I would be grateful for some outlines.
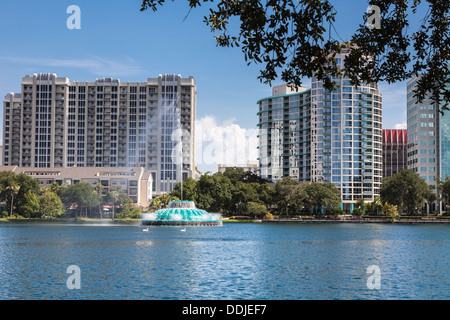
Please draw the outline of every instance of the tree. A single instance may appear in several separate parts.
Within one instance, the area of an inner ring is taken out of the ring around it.
[[[43,217],[52,219],[62,215],[63,211],[63,204],[61,200],[57,194],[49,189],[45,189],[40,197],[40,210],[41,214]]]
[[[260,203],[258,204],[264,205],[260,199],[260,195],[258,192],[257,183],[246,183],[239,181],[234,186],[232,192],[232,196],[227,203],[226,208],[229,214],[234,214],[239,213],[237,214],[248,212],[248,206],[251,202],[256,203]]]
[[[382,180],[382,184],[380,188],[380,197],[382,202],[397,206],[398,209],[401,213],[405,211],[409,214],[418,214],[425,204],[425,200],[433,198],[430,194],[432,192],[430,188],[422,178],[417,174],[408,169],[406,169],[397,173],[392,177],[385,178]]]
[[[334,208],[340,207],[341,201],[341,197],[340,190],[331,183],[312,182],[304,186],[305,198],[304,202],[305,208],[312,212],[321,213],[319,212],[330,210]]]
[[[376,196],[373,201],[366,204],[365,204],[367,212],[370,214],[374,214],[378,215],[382,210],[382,204],[379,196]]]
[[[9,209],[11,217],[15,206],[17,208],[16,213],[23,215],[23,212],[21,212],[22,202],[26,193],[30,190],[35,193],[38,194],[40,190],[38,180],[26,175],[22,173],[18,174],[18,175],[11,171],[0,171],[0,199],[7,202],[5,203]]]
[[[119,198],[119,192],[116,190],[112,190],[108,192],[108,197],[111,199],[112,203],[112,220],[116,219],[115,218],[115,211],[116,203]]]
[[[95,188],[97,198],[99,215],[101,220],[103,218],[102,214],[103,214],[102,206],[104,199],[103,191],[104,189],[103,185],[100,183],[98,183],[94,185],[94,190]]]
[[[196,180],[191,177],[190,177],[183,181],[183,200],[192,201],[196,202],[196,201],[198,194],[198,184]],[[181,199],[181,182],[178,182],[174,187],[174,188],[171,193],[171,194],[179,199]]]
[[[20,208],[21,211],[23,216],[27,218],[31,218],[35,216],[40,216],[41,211],[40,210],[40,201],[38,196],[33,191],[29,190],[25,195],[22,204]]]
[[[261,82],[270,84],[281,75],[281,80],[298,87],[304,78],[315,76],[324,82],[325,89],[332,90],[336,87],[336,79],[346,76],[351,78],[353,85],[384,81],[390,83],[407,80],[421,74],[415,94],[420,104],[431,92],[431,98],[437,103],[440,99],[444,102],[440,110],[447,110],[450,102],[450,88],[447,87],[450,71],[446,66],[450,59],[450,3],[446,1],[424,0],[370,0],[373,9],[361,14],[359,30],[344,43],[334,25],[337,13],[331,1],[291,0],[280,1],[234,0],[208,1],[188,0],[190,11],[201,6],[202,2],[216,2],[216,7],[212,6],[204,21],[213,33],[218,33],[215,37],[218,47],[241,47],[246,62],[263,65],[258,77]],[[142,0],[141,11],[151,9],[156,12],[158,7],[165,4],[166,0]],[[335,60],[336,54],[346,47],[351,53],[345,58],[345,66],[342,70]],[[381,23],[381,28],[374,28],[367,23],[375,11]],[[410,25],[410,16],[415,17],[422,22],[415,31]],[[425,16],[418,16],[420,4],[428,7]],[[240,21],[240,29],[229,27],[233,21]],[[238,30],[237,34],[230,34],[232,30]]]
[[[439,191],[440,191],[441,196],[441,200],[445,202],[448,205],[450,202],[450,177],[446,175],[445,180],[443,180],[439,179],[437,182]]]
[[[390,205],[392,204],[385,203],[382,208],[383,210],[384,215],[394,218],[399,216],[397,208],[395,205]]]
[[[258,218],[264,217],[268,212],[267,207],[263,204],[258,203],[254,202],[249,202],[247,206],[247,211],[250,215],[255,217]]]
[[[130,218],[134,219],[139,218],[142,212],[140,208],[129,198],[129,200],[122,205],[122,208],[120,212],[120,217],[123,218]]]
[[[198,182],[199,194],[198,192],[197,205],[198,207],[207,211],[214,212],[222,212],[226,206],[228,202],[232,197],[233,186],[229,178],[225,176],[222,173],[218,172],[212,175],[206,174],[201,176]]]
[[[289,212],[289,208],[292,202],[292,197],[289,196],[301,185],[299,181],[289,176],[283,178],[275,184],[275,190],[274,201],[281,212],[287,215]]]
[[[364,198],[359,198],[356,202],[354,207],[354,211],[353,214],[356,215],[360,215],[364,214],[364,213],[366,209],[366,204]]]
[[[78,212],[82,215],[83,208],[85,208],[85,215],[87,218],[87,208],[99,205],[98,204],[98,197],[96,192],[94,188],[89,182],[81,181],[81,182],[67,186],[68,187],[63,188],[62,195],[63,201],[67,207],[72,207],[70,206],[76,205]]]
[[[19,185],[13,184],[8,186],[7,185],[6,189],[10,197],[10,218],[12,218],[13,211],[14,197],[19,193],[20,187]]]

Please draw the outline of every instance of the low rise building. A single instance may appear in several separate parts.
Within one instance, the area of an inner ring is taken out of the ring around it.
[[[57,168],[35,168],[12,166],[1,166],[0,171],[11,171],[17,174],[23,173],[38,180],[41,187],[47,187],[54,183],[60,185],[64,184],[69,185],[81,182],[82,181],[87,182],[93,185],[100,184],[103,186],[103,192],[107,193],[110,188],[115,187],[119,187],[138,205],[142,207],[148,207],[152,198],[152,175],[142,167],[128,168],[107,168],[85,167]]]

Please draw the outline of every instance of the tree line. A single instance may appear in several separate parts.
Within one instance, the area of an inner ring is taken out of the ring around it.
[[[181,183],[177,183],[171,193],[154,199],[151,204],[152,208],[157,209],[170,200],[179,199],[194,201],[198,208],[211,212],[219,212],[226,216],[247,215],[258,218],[274,214],[286,216],[305,214],[342,214],[340,190],[330,183],[304,183],[290,177],[286,177],[274,184],[270,184],[265,180],[253,173],[244,171],[241,167],[228,167],[225,171],[212,174],[207,173],[201,176],[198,181],[190,178],[183,182],[183,195],[181,195]]]
[[[276,183],[271,184],[252,173],[246,172],[241,168],[229,167],[223,173],[203,174],[198,181],[190,178],[183,182],[183,200],[190,200],[195,202],[198,207],[210,212],[219,212],[226,216],[243,215],[248,215],[261,218],[267,214],[283,216],[304,215],[338,215],[343,214],[340,190],[330,183],[306,182],[301,182],[291,177],[285,177]],[[418,174],[406,169],[391,177],[383,178],[379,194],[373,201],[367,202],[362,198],[357,200],[354,206],[352,214],[356,216],[363,215],[385,215],[389,216],[408,215],[424,215],[426,205],[435,203],[439,200],[446,203],[450,203],[450,177],[437,181],[437,191],[427,184]],[[166,207],[170,200],[177,200],[181,198],[181,184],[177,183],[172,192],[154,199],[151,204],[151,208],[155,210]],[[436,194],[439,190],[439,199]]]
[[[172,192],[153,199],[148,209],[155,210],[167,207],[170,200],[193,200],[198,208],[211,212],[217,212],[227,216],[245,215],[258,218],[270,217],[274,215],[286,217],[297,215],[334,215],[345,214],[341,207],[341,191],[331,183],[301,182],[291,177],[285,177],[276,183],[269,183],[254,173],[246,172],[241,168],[234,167],[213,174],[207,173],[200,176],[199,181],[189,177],[184,183],[181,191],[181,183],[177,183]],[[1,171],[0,176],[0,199],[3,203],[1,217],[48,218],[66,217],[75,218],[139,218],[142,211],[120,187],[111,187],[107,190],[100,184],[93,185],[87,182],[81,182],[70,185],[59,185],[55,183],[41,189],[38,180],[24,174],[16,174],[10,171]],[[418,174],[408,170],[404,170],[391,177],[382,179],[380,195],[370,202],[359,199],[354,206],[353,215],[419,215],[423,213],[425,205],[434,203],[438,200],[450,203],[450,177],[437,181],[437,190],[429,186]],[[108,211],[103,210],[105,206],[109,206]],[[439,191],[439,200],[435,192]]]
[[[3,211],[0,213],[2,217],[47,218],[51,219],[60,217],[77,218],[102,218],[106,217],[114,219],[117,218],[139,218],[142,211],[120,187],[111,187],[107,190],[100,184],[93,185],[87,182],[81,182],[69,185],[61,185],[54,183],[49,186],[41,188],[38,180],[22,173],[18,174],[10,171],[0,171],[0,200],[4,205]],[[105,206],[109,207],[107,212]]]

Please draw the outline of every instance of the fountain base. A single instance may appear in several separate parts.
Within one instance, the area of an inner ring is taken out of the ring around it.
[[[222,221],[191,221],[193,220],[187,221],[165,220],[141,220],[142,225],[163,226],[222,226]]]
[[[166,226],[222,226],[222,222],[219,214],[212,214],[200,209],[196,209],[194,201],[170,201],[167,209],[161,209],[154,213],[144,214],[141,220],[141,225]]]

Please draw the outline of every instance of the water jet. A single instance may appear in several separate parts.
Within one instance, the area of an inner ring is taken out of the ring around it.
[[[142,225],[165,226],[222,226],[222,222],[219,214],[210,213],[204,210],[196,208],[194,201],[170,201],[167,208],[158,210],[154,213],[143,214],[141,221]]]

